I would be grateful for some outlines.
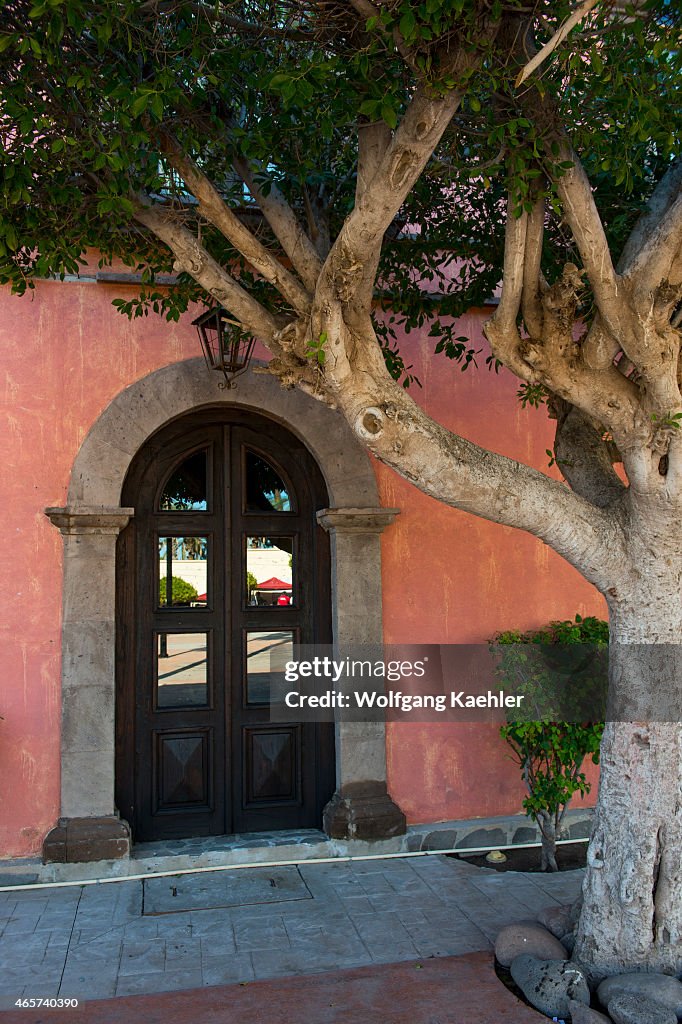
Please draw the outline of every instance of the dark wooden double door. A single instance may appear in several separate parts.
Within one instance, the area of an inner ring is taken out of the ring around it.
[[[333,729],[328,725],[272,720],[269,690],[288,659],[294,658],[301,644],[330,643],[329,547],[327,535],[316,523],[315,512],[329,503],[319,468],[303,444],[282,427],[261,416],[237,410],[205,410],[166,426],[136,455],[125,482],[121,503],[135,508],[135,516],[119,538],[117,564],[117,730],[116,749],[117,807],[131,825],[136,841],[267,830],[321,827],[322,810],[334,788]]]

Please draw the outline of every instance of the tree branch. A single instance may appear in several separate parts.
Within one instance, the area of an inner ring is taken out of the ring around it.
[[[416,90],[399,125],[376,165],[376,169],[370,181],[360,183],[360,193],[354,208],[346,219],[325,263],[316,295],[317,308],[340,302],[355,323],[370,315],[369,292],[366,283],[385,234],[422,171],[461,101],[463,93],[455,90],[433,99],[425,87],[419,86]],[[363,294],[365,308],[361,309],[357,299],[359,292]],[[475,58],[467,54],[462,61],[471,64]]]
[[[254,170],[245,159],[239,157],[234,160],[234,167],[245,183],[307,289],[313,294],[322,266],[322,262],[312,242],[303,229],[294,212],[274,182],[266,196],[256,180]]]
[[[518,218],[513,215],[511,196],[507,201],[502,288],[500,301],[494,315],[482,326],[495,357],[521,379],[531,383],[535,378],[534,372],[521,356],[522,343],[517,324],[523,294],[526,241],[528,229],[528,215],[524,210]]]
[[[174,270],[189,274],[194,280],[237,318],[245,329],[257,337],[275,352],[279,349],[275,337],[280,326],[272,315],[233,279],[213,258],[189,231],[181,225],[172,211],[151,205],[148,200],[141,197],[135,204],[134,218],[147,228],[170,248],[176,259]]]
[[[362,199],[374,180],[391,142],[392,135],[391,130],[385,122],[379,121],[370,123],[359,123],[357,128],[358,144],[358,156],[355,199],[356,204]]]
[[[601,508],[606,508],[622,497],[627,490],[613,467],[607,443],[579,409],[566,403],[555,403],[557,419],[555,447],[556,460],[560,470],[574,491]]]
[[[678,157],[670,166],[659,182],[634,226],[622,250],[617,267],[618,273],[624,274],[628,272],[631,262],[646,243],[651,233],[661,222],[666,212],[678,196],[682,187],[682,157]]]
[[[627,317],[620,316],[625,298],[624,289],[614,270],[609,247],[587,175],[577,155],[569,144],[564,140],[561,146],[559,160],[571,164],[570,168],[556,178],[556,186],[565,217],[575,240],[605,326],[616,338],[628,337]]]
[[[226,204],[215,187],[180,148],[176,141],[165,134],[162,140],[162,151],[199,202],[199,210],[262,276],[274,286],[291,306],[300,314],[308,314],[313,298],[291,272],[287,270],[267,248],[262,245]]]
[[[390,379],[385,369],[382,376],[353,369],[337,388],[337,400],[351,426],[373,454],[425,493],[453,507],[467,511],[493,522],[525,530],[548,543],[601,590],[606,590],[625,563],[624,546],[618,523],[611,510],[597,507],[559,482],[534,469],[484,449],[449,431],[429,417],[397,383]]]
[[[671,269],[682,248],[682,191],[678,190],[679,194],[664,213],[661,221],[651,229],[646,240],[635,255],[630,260],[624,278],[631,282],[634,294],[643,298],[653,291],[667,279]]]
[[[524,322],[531,337],[541,337],[543,328],[543,314],[541,295],[548,289],[541,270],[541,262],[544,232],[545,208],[545,197],[543,192],[538,197],[528,218],[525,243],[525,254],[523,270],[522,309]]]
[[[531,59],[519,73],[515,81],[515,86],[519,87],[545,61],[570,32],[596,5],[599,0],[587,0],[574,11],[551,38]]]
[[[414,62],[413,55],[409,48],[405,44],[404,40],[397,27],[396,27],[390,35],[379,20],[377,26],[387,40],[392,41],[398,52],[403,58],[405,62],[413,71],[417,70]],[[368,19],[374,17],[379,18],[381,12],[381,8],[376,6],[371,0],[350,0],[350,4],[360,16],[363,20],[363,29]]]

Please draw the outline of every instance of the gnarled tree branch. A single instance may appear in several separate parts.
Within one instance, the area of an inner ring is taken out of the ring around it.
[[[171,210],[155,206],[141,197],[134,203],[134,215],[136,220],[147,228],[170,248],[175,257],[175,270],[187,273],[224,307],[229,310],[244,327],[271,348],[274,354],[280,350],[274,337],[280,326],[272,314],[235,281],[231,276],[178,220]]]
[[[530,337],[541,337],[543,328],[543,312],[541,298],[548,288],[541,270],[541,262],[544,232],[545,206],[544,191],[536,199],[528,219],[525,244],[525,253],[523,271],[522,305],[523,318]]]
[[[555,446],[556,461],[562,473],[574,491],[600,508],[607,508],[620,499],[627,490],[613,467],[608,443],[580,410],[564,402],[554,402],[557,424]]]
[[[622,314],[625,291],[614,269],[603,225],[596,206],[589,180],[582,164],[572,147],[564,140],[561,145],[559,159],[572,165],[556,178],[556,186],[566,220],[576,242],[605,327],[617,338],[626,337],[630,334],[626,318]]]
[[[234,212],[229,208],[213,185],[171,137],[165,135],[162,140],[162,150],[173,167],[180,175],[199,202],[199,210],[262,276],[274,286],[288,303],[300,314],[309,312],[312,297],[297,279],[241,222]]]
[[[631,263],[646,243],[652,232],[659,224],[665,216],[666,212],[678,196],[682,187],[682,157],[678,157],[670,166],[659,182],[634,226],[622,250],[617,266],[618,273],[623,274],[628,273]]]
[[[312,242],[303,229],[296,215],[276,184],[272,183],[267,196],[256,180],[256,172],[245,159],[239,157],[234,160],[235,169],[245,183],[307,289],[313,294],[322,266],[322,262]]]

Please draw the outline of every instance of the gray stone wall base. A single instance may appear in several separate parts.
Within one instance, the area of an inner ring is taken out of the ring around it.
[[[43,863],[77,863],[113,860],[129,857],[131,845],[131,833],[127,822],[115,816],[60,818],[56,827],[47,834],[43,843]]]
[[[385,782],[373,780],[349,783],[336,792],[325,808],[323,814],[323,827],[326,834],[332,839],[369,841],[389,839],[406,834],[406,819],[404,814],[388,794]]]
[[[542,842],[540,831],[536,823],[522,814],[496,817],[453,821],[409,826],[405,844],[409,852],[422,852],[460,850],[464,853],[480,847],[497,848],[528,845]],[[574,840],[589,839],[591,832],[594,812],[592,808],[567,810],[559,840]]]

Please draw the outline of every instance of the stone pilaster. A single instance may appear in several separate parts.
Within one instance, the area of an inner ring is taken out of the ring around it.
[[[394,520],[400,510],[377,507],[361,508],[327,508],[317,513],[318,522],[330,533],[332,566],[332,588],[334,595],[334,643],[336,651],[343,652],[356,646],[381,648],[383,640],[381,570],[381,534]],[[386,784],[385,727],[383,722],[352,722],[336,721],[336,766],[337,790],[324,811],[324,829],[330,837],[342,839],[381,839],[403,834],[406,829],[405,816],[388,794]]]
[[[66,570],[63,596],[61,817],[58,826],[49,833],[44,843],[44,858],[51,860],[100,860],[128,855],[130,843],[129,828],[116,817],[114,802],[115,637],[115,539],[134,513],[133,508],[69,506],[62,508],[47,508],[46,515],[63,535]]]

